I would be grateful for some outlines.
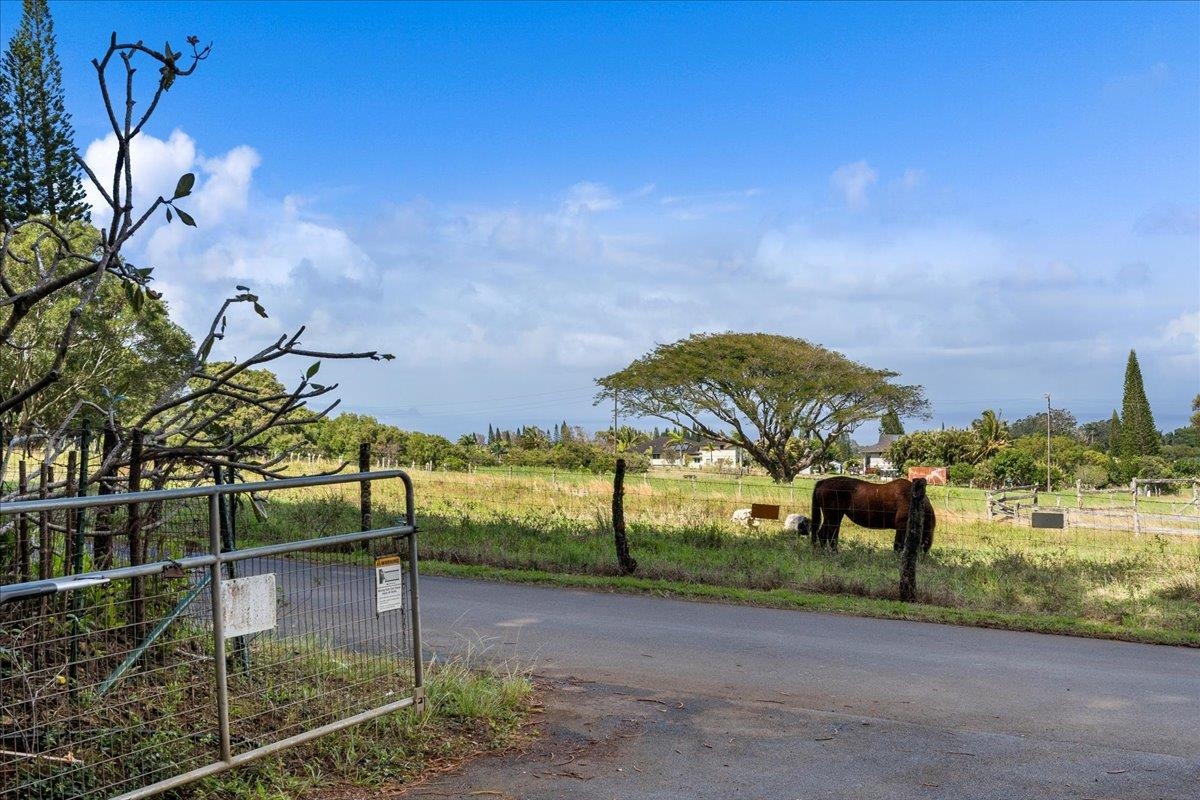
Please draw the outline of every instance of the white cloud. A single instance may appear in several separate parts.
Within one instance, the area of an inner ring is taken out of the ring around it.
[[[593,212],[607,211],[620,207],[621,201],[606,187],[600,184],[584,181],[574,185],[568,190],[564,208],[568,213]]]
[[[669,207],[669,216],[676,220],[687,221],[697,221],[741,211],[747,208],[748,200],[762,195],[762,189],[755,187],[751,188],[664,196],[659,200],[660,206]]]
[[[851,208],[863,208],[867,203],[867,193],[869,188],[877,182],[878,174],[865,160],[861,160],[840,166],[831,175],[830,182],[833,187],[844,199]]]
[[[906,189],[912,190],[924,185],[927,180],[927,175],[925,171],[917,168],[906,168],[900,180],[901,186]]]
[[[165,141],[143,133],[133,139],[130,148],[130,163],[134,176],[134,201],[135,213],[146,208],[159,196],[171,197],[179,177],[192,169],[196,159],[195,141],[177,128]],[[110,192],[117,150],[117,136],[111,133],[102,139],[92,142],[85,151],[84,160],[103,184],[105,192]],[[85,186],[87,201],[94,211],[109,208],[100,191],[88,179]],[[108,222],[109,214],[94,213],[93,217],[100,225]]]
[[[1119,98],[1147,94],[1166,84],[1171,80],[1172,72],[1169,66],[1164,62],[1156,62],[1148,68],[1113,77],[1104,84],[1104,94],[1111,98]]]
[[[1162,329],[1162,338],[1166,344],[1180,344],[1195,354],[1200,354],[1200,311],[1188,313],[1184,313],[1168,322]]]
[[[907,381],[925,384],[933,397],[1012,397],[1015,392],[1057,390],[1061,380],[1082,396],[1106,397],[1105,371],[1119,370],[1132,343],[1150,363],[1195,363],[1200,316],[1185,299],[1196,294],[1196,278],[1154,257],[1155,292],[1115,281],[1143,240],[1126,230],[1131,247],[1097,255],[1058,238],[1049,245],[960,220],[884,221],[860,212],[877,175],[864,161],[842,167],[841,192],[851,207],[790,216],[718,213],[725,205],[759,213],[765,204],[756,189],[658,196],[640,203],[595,181],[568,185],[553,203],[470,207],[417,199],[381,210],[376,218],[351,225],[320,216],[318,203],[296,194],[272,199],[254,191],[260,156],[247,146],[208,156],[178,130],[164,142],[147,138],[141,163],[168,194],[179,174],[193,169],[199,180],[184,206],[195,213],[198,228],[155,221],[135,243],[134,263],[155,266],[158,285],[194,331],[238,282],[261,291],[269,321],[239,308],[222,355],[243,354],[282,331],[309,324],[308,344],[332,349],[384,349],[398,356],[391,368],[329,365],[351,409],[375,402],[405,409],[415,404],[432,420],[441,397],[495,397],[584,385],[661,343],[699,331],[764,330],[815,340],[876,366],[900,370]],[[556,418],[584,419],[590,407],[551,409]],[[493,422],[529,423],[497,414]]]

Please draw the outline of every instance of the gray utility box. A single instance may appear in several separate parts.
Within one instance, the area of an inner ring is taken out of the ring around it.
[[[1065,516],[1063,512],[1059,511],[1034,511],[1031,515],[1031,526],[1034,528],[1057,529],[1061,529],[1065,528]]]

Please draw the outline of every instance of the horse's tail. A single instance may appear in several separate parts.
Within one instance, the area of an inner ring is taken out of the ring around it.
[[[822,516],[821,507],[818,498],[818,491],[823,481],[817,481],[814,486],[811,505],[810,537],[816,544],[818,532],[821,526],[821,520]]]

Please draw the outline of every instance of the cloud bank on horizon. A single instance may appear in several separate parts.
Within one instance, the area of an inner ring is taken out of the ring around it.
[[[343,410],[365,410],[402,426],[453,435],[489,425],[551,424],[562,419],[598,429],[608,418],[591,404],[591,379],[616,370],[655,345],[702,331],[761,330],[806,338],[927,387],[937,421],[963,425],[985,407],[999,408],[1010,418],[1035,411],[1047,391],[1082,420],[1105,417],[1119,403],[1125,356],[1136,347],[1160,427],[1183,425],[1191,397],[1200,387],[1200,212],[1182,205],[1131,209],[1127,220],[1084,229],[1051,229],[1030,221],[992,225],[954,209],[954,182],[918,164],[887,170],[866,157],[828,164],[826,186],[800,187],[817,199],[803,206],[755,186],[674,187],[655,174],[630,187],[587,176],[536,203],[432,202],[420,196],[378,207],[372,215],[345,220],[322,210],[320,199],[270,195],[255,186],[255,173],[270,156],[245,143],[214,155],[181,129],[161,138],[140,136],[133,155],[143,202],[170,189],[181,172],[196,171],[197,187],[184,205],[198,221],[195,229],[160,222],[140,237],[133,260],[153,266],[177,318],[193,332],[206,326],[217,300],[241,282],[261,293],[272,317],[236,319],[224,355],[234,355],[301,323],[309,325],[308,343],[339,349],[386,349],[398,355],[393,364],[327,368],[342,381]],[[89,164],[103,164],[114,146],[110,136],[86,147]]]

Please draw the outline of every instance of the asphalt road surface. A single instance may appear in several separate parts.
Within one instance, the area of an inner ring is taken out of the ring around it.
[[[547,798],[999,798],[1200,799],[1200,650],[1074,638],[426,577],[420,587],[425,642],[440,655],[469,651],[474,659],[517,665],[538,675],[548,687],[541,737],[522,752],[481,758],[453,774],[409,790],[405,796]]]

